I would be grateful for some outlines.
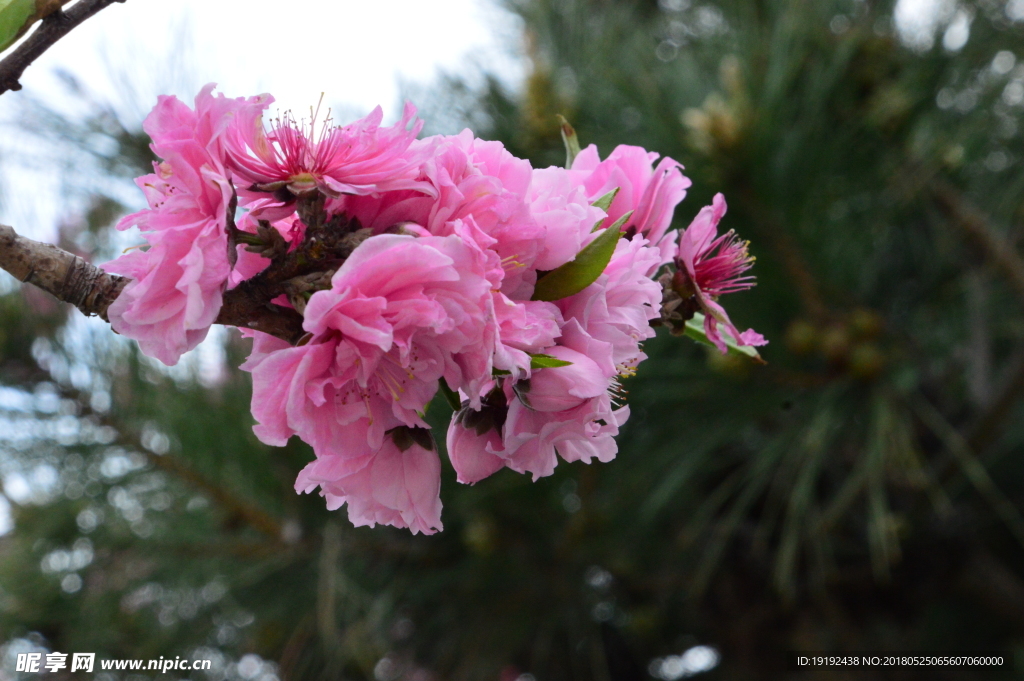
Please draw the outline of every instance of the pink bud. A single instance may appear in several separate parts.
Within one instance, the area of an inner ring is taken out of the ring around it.
[[[516,394],[524,405],[536,411],[549,412],[558,412],[577,407],[587,400],[605,393],[608,388],[608,378],[594,361],[581,353],[562,346],[556,346],[546,350],[545,354],[572,363],[568,366],[535,370],[531,379],[518,382],[515,387]]]
[[[447,436],[447,449],[452,464],[456,471],[458,483],[473,484],[491,475],[504,467],[505,461],[493,452],[502,450],[502,438],[499,430],[488,428],[482,434],[478,434],[478,429],[466,426],[459,422],[457,414],[449,428]]]

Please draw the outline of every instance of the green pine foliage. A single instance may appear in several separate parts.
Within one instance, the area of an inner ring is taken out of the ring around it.
[[[104,329],[13,291],[0,300],[2,338],[0,459],[16,527],[0,540],[0,629],[7,657],[30,646],[118,659],[201,654],[219,660],[213,678],[473,680],[618,681],[670,676],[654,661],[700,644],[716,647],[722,658],[706,679],[781,679],[786,651],[999,649],[1019,658],[1024,648],[1024,266],[1021,189],[1024,30],[1000,0],[960,2],[971,23],[965,45],[941,22],[933,46],[907,44],[894,30],[892,2],[517,0],[532,68],[522,91],[508,92],[492,77],[479,89],[450,78],[422,104],[446,127],[464,121],[540,166],[564,163],[557,113],[605,155],[620,142],[641,145],[683,161],[695,185],[676,215],[680,228],[720,190],[731,206],[723,224],[751,241],[759,287],[723,300],[736,322],[768,336],[764,367],[662,333],[644,347],[650,358],[626,384],[632,415],[612,464],[564,465],[537,483],[507,470],[468,488],[443,471],[444,533],[428,538],[389,528],[354,528],[317,498],[293,494],[294,476],[313,455],[303,443],[268,449],[252,436],[248,376],[235,370],[248,344],[230,332],[180,369],[162,370]],[[58,126],[72,142],[100,134],[115,142],[97,165],[116,178],[140,172],[147,160],[139,136],[98,113],[86,127]],[[103,252],[113,203],[97,198],[83,229]],[[906,670],[903,679],[984,678],[967,673]],[[438,399],[427,417],[443,430],[451,409]],[[876,678],[823,672],[814,678]],[[1016,678],[1009,666],[989,678]]]

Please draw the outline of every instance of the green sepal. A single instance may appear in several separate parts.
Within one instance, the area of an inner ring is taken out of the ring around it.
[[[0,0],[0,50],[4,50],[16,41],[32,23],[38,19],[34,0]]]
[[[566,149],[566,168],[571,168],[576,157],[581,151],[577,135],[574,129],[569,123],[565,117],[559,114],[557,117],[560,124],[561,135]]]
[[[700,343],[717,349],[714,343],[709,340],[704,330],[705,315],[696,311],[693,318],[686,322],[684,335]],[[740,355],[762,364],[766,363],[753,346],[739,346],[726,334],[722,338],[727,347],[727,355]]]
[[[591,203],[592,206],[597,207],[607,212],[621,188],[617,187],[612,190]]]
[[[0,0],[0,51],[6,50],[25,34],[29,28],[39,20],[60,9],[68,0]]]
[[[572,364],[572,362],[564,361],[548,355],[540,353],[537,354],[529,353],[531,358],[531,369],[554,368],[568,366]]]
[[[578,253],[574,260],[564,264],[542,276],[537,282],[532,300],[539,301],[556,301],[575,294],[587,287],[597,279],[607,266],[612,256],[621,233],[619,229],[620,223],[625,221],[620,219],[596,238]],[[632,214],[627,212],[626,219]]]
[[[458,393],[450,388],[443,376],[439,381],[439,391],[443,396],[447,402],[454,410],[458,411],[462,406]]]

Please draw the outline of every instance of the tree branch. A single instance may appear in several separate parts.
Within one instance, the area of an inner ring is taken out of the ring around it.
[[[55,43],[77,26],[109,5],[123,0],[80,0],[66,12],[59,8],[42,19],[41,23],[29,37],[0,62],[0,94],[13,90],[21,90],[20,79],[25,69]]]
[[[98,315],[107,321],[107,308],[117,297],[129,280],[120,276],[109,274],[92,265],[81,258],[50,244],[39,242],[18,235],[13,228],[0,224],[0,267],[22,282],[33,284],[64,302],[71,303],[87,316]]]
[[[942,212],[977,245],[1003,275],[1020,298],[1024,301],[1024,261],[1017,253],[1012,243],[993,228],[984,213],[975,206],[954,187],[946,181],[937,178],[932,180],[932,194]]]
[[[64,302],[71,303],[87,316],[96,315],[108,321],[107,310],[130,280],[124,277],[107,273],[81,258],[50,244],[35,241],[19,235],[10,226],[0,225],[0,268],[8,272],[20,281],[35,285]],[[224,293],[222,308],[215,323],[261,331],[294,344],[304,335],[301,315],[293,310],[270,304],[265,291],[258,287],[243,285]]]
[[[62,396],[75,402],[79,407],[83,416],[92,416],[99,423],[114,430],[118,435],[118,443],[128,446],[144,456],[152,466],[175,477],[196,490],[205,494],[230,516],[237,517],[253,528],[277,542],[283,541],[283,527],[279,520],[259,507],[251,504],[245,499],[235,496],[230,490],[207,479],[183,461],[169,454],[159,455],[143,446],[141,438],[136,430],[128,427],[110,414],[103,414],[92,409],[82,392],[61,384],[60,388]]]
[[[931,180],[931,193],[940,209],[983,253],[1005,279],[1020,299],[1024,302],[1024,260],[1017,251],[1013,240],[1004,237],[991,223],[985,213],[971,202],[955,186],[937,177]],[[1005,423],[1012,415],[1017,402],[1024,394],[1024,354],[1019,354],[1006,373],[1006,378],[997,395],[988,402],[984,411],[975,422],[968,437],[970,448],[981,453],[998,438]]]

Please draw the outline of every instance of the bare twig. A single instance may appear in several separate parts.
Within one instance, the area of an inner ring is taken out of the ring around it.
[[[170,455],[158,455],[144,447],[139,433],[109,413],[101,413],[92,409],[86,394],[69,386],[60,385],[61,396],[78,404],[82,417],[91,417],[100,425],[113,429],[118,435],[118,442],[144,455],[152,466],[180,480],[190,487],[207,495],[210,499],[230,516],[238,519],[277,542],[283,541],[283,528],[279,520],[259,507],[242,498],[236,496],[228,489],[205,478],[185,462]]]
[[[59,8],[42,19],[41,23],[29,37],[0,62],[0,94],[13,90],[21,90],[20,79],[25,69],[61,38],[77,26],[109,5],[126,0],[80,0],[66,12]]]
[[[71,303],[86,315],[97,315],[107,321],[107,310],[130,280],[104,271],[81,258],[50,244],[39,242],[20,236],[10,226],[0,225],[0,269],[6,270],[20,281],[33,284],[65,302]],[[293,310],[270,304],[270,299],[279,293],[266,287],[248,286],[244,284],[224,293],[222,308],[215,323],[224,325],[255,329],[295,344],[304,333],[301,316]]]

